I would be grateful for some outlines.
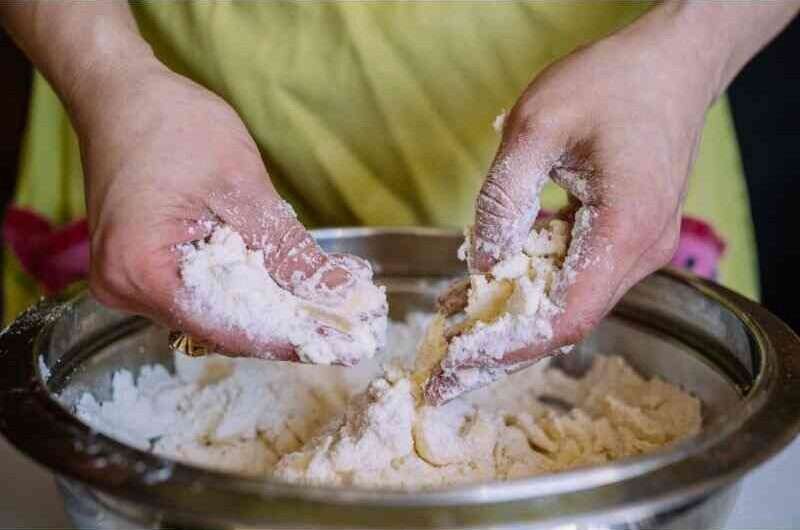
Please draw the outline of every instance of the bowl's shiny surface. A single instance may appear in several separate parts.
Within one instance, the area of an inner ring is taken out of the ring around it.
[[[72,516],[83,526],[118,528],[125,524],[140,526],[314,528],[532,528],[571,525],[598,527],[717,527],[732,505],[740,476],[776,452],[795,435],[800,424],[800,339],[761,307],[725,289],[675,273],[665,272],[652,276],[629,293],[611,317],[574,354],[557,359],[562,370],[581,371],[596,354],[620,354],[645,375],[658,375],[693,392],[703,401],[704,425],[701,435],[658,453],[607,465],[503,483],[476,484],[422,493],[296,486],[274,481],[234,477],[182,464],[127,447],[87,428],[70,414],[70,402],[87,389],[100,398],[108,397],[111,373],[120,368],[134,369],[152,362],[171,364],[165,331],[144,320],[106,310],[83,294],[67,302],[47,301],[18,320],[0,339],[0,361],[6,369],[0,376],[0,430],[22,450],[64,477],[61,483]],[[400,317],[410,309],[429,309],[440,282],[464,271],[455,256],[460,236],[437,230],[344,229],[319,231],[317,237],[328,250],[354,252],[370,260],[389,292],[393,317]]]

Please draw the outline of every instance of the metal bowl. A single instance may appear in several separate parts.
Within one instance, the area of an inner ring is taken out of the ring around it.
[[[507,482],[482,483],[416,493],[350,488],[312,487],[228,475],[183,464],[134,449],[91,430],[72,414],[69,406],[82,391],[90,390],[100,399],[109,397],[111,374],[121,368],[133,369],[154,362],[171,365],[165,330],[144,319],[107,310],[84,293],[67,300],[45,300],[19,318],[0,338],[0,429],[12,443],[57,475],[71,518],[81,528],[371,528],[651,528],[720,526],[732,507],[740,478],[786,445],[800,428],[800,338],[762,307],[720,286],[673,271],[662,271],[638,284],[576,353],[559,358],[559,367],[571,373],[586,369],[594,355],[621,354],[642,374],[659,376],[696,394],[703,402],[704,427],[699,435],[662,451],[594,467]],[[462,237],[452,232],[427,229],[337,229],[317,231],[315,236],[327,250],[356,253],[370,260],[389,293],[393,318],[413,309],[430,309],[440,282],[464,272],[454,255]]]

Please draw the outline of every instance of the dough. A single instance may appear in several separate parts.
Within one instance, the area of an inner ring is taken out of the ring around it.
[[[503,356],[521,348],[552,339],[552,319],[562,311],[556,293],[565,280],[562,271],[570,240],[569,225],[564,220],[552,219],[544,226],[533,229],[520,252],[497,263],[488,274],[471,274],[467,284],[457,284],[443,296],[439,313],[426,334],[426,342],[421,346],[416,380],[426,383],[425,397],[428,402],[436,404],[445,402],[467,391],[487,384],[521,367],[503,363]],[[466,260],[471,243],[468,236],[459,254]]]
[[[298,283],[292,292],[281,287],[272,278],[265,268],[263,251],[249,249],[240,235],[228,226],[215,226],[208,240],[180,246],[180,270],[184,289],[176,301],[189,314],[214,326],[237,330],[257,342],[289,344],[302,362],[317,364],[337,364],[352,365],[372,356],[384,345],[386,331],[388,307],[384,290],[372,284],[372,270],[366,262],[349,257],[337,256],[340,261],[349,260],[348,267],[352,274],[352,284],[345,290],[326,292],[306,292],[308,284],[316,285],[318,279],[312,278]],[[270,352],[245,352],[252,356],[269,358]],[[325,269],[320,269],[316,274],[321,275]]]
[[[160,366],[144,367],[136,377],[126,369],[114,374],[112,399],[102,403],[86,392],[75,405],[78,416],[95,428],[126,443],[203,467],[254,476],[272,476],[299,483],[411,489],[430,488],[488,480],[500,480],[560,471],[654,451],[699,432],[701,424],[700,401],[682,390],[656,378],[647,380],[637,374],[619,357],[597,357],[589,373],[577,380],[547,366],[547,360],[436,408],[421,403],[417,385],[411,376],[418,344],[434,315],[412,314],[405,323],[390,324],[387,351],[352,368],[225,358],[214,355],[195,359],[176,353],[174,375]],[[570,411],[550,406],[554,398],[569,405]]]

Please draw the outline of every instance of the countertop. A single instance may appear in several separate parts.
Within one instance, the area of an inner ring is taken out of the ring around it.
[[[769,528],[775,530],[800,530],[800,489],[797,485],[797,476],[800,471],[800,439],[796,439],[786,450],[746,477],[738,501],[726,527],[731,530],[739,530],[757,528]],[[70,526],[61,504],[60,498],[50,474],[10,447],[4,439],[0,438],[0,528],[65,528]]]

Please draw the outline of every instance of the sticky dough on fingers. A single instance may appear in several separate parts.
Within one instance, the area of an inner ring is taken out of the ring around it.
[[[443,403],[468,390],[487,384],[520,367],[504,362],[504,355],[549,340],[553,337],[552,319],[563,310],[558,294],[569,275],[564,266],[571,238],[569,222],[553,219],[532,229],[521,251],[500,261],[486,274],[471,274],[467,282],[458,282],[440,298],[439,313],[430,325],[418,351],[414,380],[423,387],[425,401],[436,404]],[[460,256],[464,259],[471,246],[468,236]]]

